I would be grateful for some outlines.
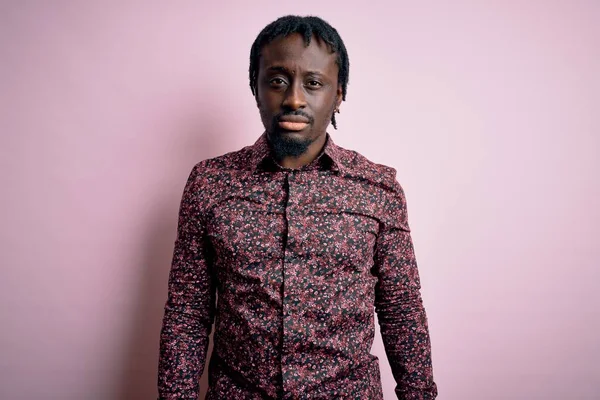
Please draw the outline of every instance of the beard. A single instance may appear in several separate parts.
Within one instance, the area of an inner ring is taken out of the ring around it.
[[[273,133],[270,137],[270,145],[276,159],[282,159],[290,156],[297,157],[306,152],[309,146],[315,139],[290,137],[289,135],[278,133]]]

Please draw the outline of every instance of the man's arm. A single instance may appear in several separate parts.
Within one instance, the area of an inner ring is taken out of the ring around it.
[[[190,174],[183,193],[179,211],[177,234],[168,284],[168,298],[165,305],[163,323],[160,335],[160,349],[158,379],[158,392],[160,400],[177,399],[197,399],[199,392],[199,379],[203,372],[214,315],[215,294],[214,279],[211,273],[206,243],[204,239],[205,233],[205,221],[197,199],[201,189],[198,178],[198,169],[196,166]]]
[[[386,353],[397,385],[395,389],[398,399],[435,399],[437,395],[437,387],[433,379],[430,341],[427,320],[420,292],[420,283],[415,254],[409,228],[405,196],[402,188],[396,180],[394,172],[393,200],[387,205],[385,210],[389,218],[384,222],[377,239],[374,259],[375,263],[374,270],[379,278],[376,287],[375,308]]]

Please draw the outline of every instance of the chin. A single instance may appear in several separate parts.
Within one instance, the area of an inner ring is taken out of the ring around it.
[[[308,136],[309,131],[276,131],[271,136],[271,143],[274,151],[279,157],[292,156],[298,156],[302,154],[307,150],[309,146],[314,140],[314,139]]]

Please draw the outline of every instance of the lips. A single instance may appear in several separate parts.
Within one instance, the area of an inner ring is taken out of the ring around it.
[[[297,115],[288,115],[286,116],[282,116],[278,121],[278,126],[284,130],[293,131],[298,131],[302,130],[307,127],[309,123],[309,119],[305,117]]]

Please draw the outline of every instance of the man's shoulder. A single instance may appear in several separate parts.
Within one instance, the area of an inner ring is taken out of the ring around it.
[[[249,165],[249,145],[238,150],[232,151],[219,155],[203,159],[194,164],[189,174],[184,192],[189,196],[193,196],[196,202],[197,200],[202,208],[206,208],[223,196],[223,189],[241,185],[243,181],[239,179],[239,173],[244,167]]]
[[[195,180],[199,184],[207,188],[210,186],[222,186],[221,183],[228,182],[230,178],[239,178],[240,174],[249,169],[252,161],[251,156],[252,146],[247,145],[237,150],[231,151],[218,155],[206,158],[196,162],[193,167],[191,173],[190,178]]]
[[[376,198],[380,200],[377,206],[379,218],[385,223],[390,224],[395,224],[399,221],[403,220],[406,207],[406,199],[404,190],[397,177],[397,172],[396,168],[386,164],[375,161],[354,150],[348,150],[354,153],[351,172],[352,179],[361,182],[368,182],[370,190],[374,190],[377,194]],[[409,230],[407,223],[401,227]]]
[[[399,184],[397,180],[397,171],[393,166],[378,162],[370,158],[355,150],[343,148],[338,146],[346,156],[344,159],[350,161],[346,163],[346,168],[352,176],[360,178],[392,190],[398,189]]]
[[[195,164],[194,169],[205,172],[222,172],[234,170],[247,169],[251,158],[251,146],[247,145],[237,150],[227,152],[223,154],[207,158],[200,161]]]

